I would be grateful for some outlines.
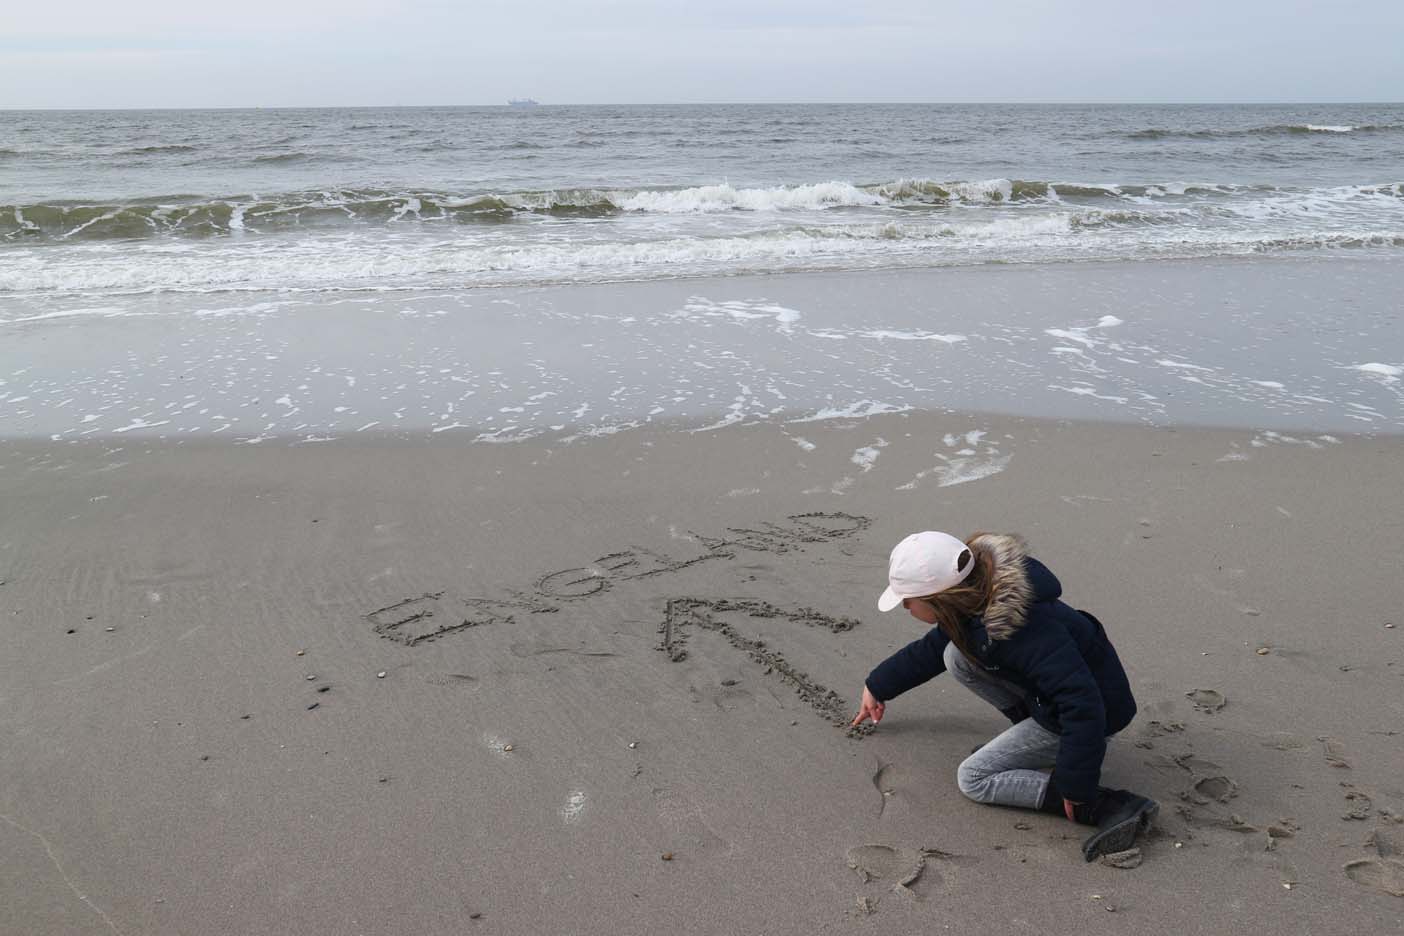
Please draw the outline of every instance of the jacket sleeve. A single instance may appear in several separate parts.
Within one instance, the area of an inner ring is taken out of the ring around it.
[[[943,655],[949,640],[939,628],[932,628],[926,635],[894,653],[872,670],[866,681],[866,688],[881,702],[885,702],[941,674],[946,669]]]
[[[1061,740],[1054,769],[1058,787],[1065,799],[1088,804],[1095,800],[1106,747],[1106,720],[1105,705],[1096,681],[1071,636],[1057,623],[1059,640],[1040,643],[1041,656],[1028,668],[1037,693],[1055,709],[1061,730]]]

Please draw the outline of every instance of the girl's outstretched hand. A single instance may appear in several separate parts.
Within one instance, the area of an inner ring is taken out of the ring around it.
[[[865,686],[863,690],[859,711],[851,723],[851,727],[860,727],[865,720],[870,719],[875,726],[881,721],[885,711],[885,704],[877,700]]]

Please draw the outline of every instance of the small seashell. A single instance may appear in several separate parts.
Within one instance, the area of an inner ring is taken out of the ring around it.
[[[297,650],[295,655],[298,656],[302,656],[305,654],[305,650],[300,649],[298,650]]]
[[[511,752],[514,750],[514,746],[511,744],[505,744],[502,749],[505,752]]]
[[[637,741],[632,741],[634,742],[629,742],[628,747],[631,749],[635,749],[639,746]]]
[[[309,681],[313,681],[317,678],[315,674],[310,674],[305,677]]]
[[[1395,628],[1395,624],[1391,622],[1392,623],[1387,623],[1383,626],[1388,629],[1393,629]]]
[[[381,671],[377,673],[377,678],[385,678],[387,674],[386,671]]]
[[[1256,650],[1257,655],[1268,655],[1271,649],[1267,647],[1261,647]]]
[[[1179,849],[1183,847],[1183,843],[1179,842],[1175,842],[1174,844],[1174,848]]]
[[[669,852],[661,854],[661,860],[666,861],[672,861],[674,857],[673,853]]]
[[[110,626],[105,628],[106,632],[113,632],[115,631],[115,627]]]

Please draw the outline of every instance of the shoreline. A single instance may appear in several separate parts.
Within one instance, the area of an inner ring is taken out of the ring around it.
[[[1291,261],[1211,262],[780,275],[494,290],[433,290],[352,298],[269,293],[235,297],[152,296],[139,299],[151,313],[0,325],[10,339],[0,345],[0,437],[164,436],[317,437],[391,428],[404,434],[473,431],[487,439],[668,422],[768,420],[797,413],[904,407],[1161,425],[1248,426],[1279,431],[1404,432],[1401,325],[1387,303],[1404,287],[1404,267],[1347,257]]]

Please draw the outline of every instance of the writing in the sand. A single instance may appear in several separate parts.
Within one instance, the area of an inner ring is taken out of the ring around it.
[[[770,676],[791,687],[803,701],[834,725],[846,729],[851,736],[860,736],[868,732],[849,727],[850,713],[847,700],[789,662],[783,653],[768,644],[765,639],[745,635],[726,619],[730,616],[742,616],[753,619],[779,619],[838,634],[853,630],[859,623],[856,619],[836,617],[808,608],[784,609],[762,600],[717,598],[710,599],[690,597],[670,599],[666,602],[664,620],[659,630],[662,637],[659,647],[674,663],[688,658],[687,644],[690,629],[699,628],[721,635],[730,645],[763,667],[762,675]]]
[[[574,568],[550,572],[538,578],[529,590],[509,590],[494,596],[456,596],[445,590],[407,598],[364,615],[377,635],[411,646],[488,623],[511,623],[519,613],[553,613],[560,609],[562,603],[583,600],[602,594],[619,582],[641,580],[686,569],[703,562],[735,558],[738,550],[782,553],[802,549],[805,545],[830,542],[855,535],[870,526],[872,519],[840,512],[815,512],[787,516],[783,522],[764,522],[750,528],[728,527],[719,537],[689,532],[698,547],[691,554],[678,555],[660,550],[631,545]]]

